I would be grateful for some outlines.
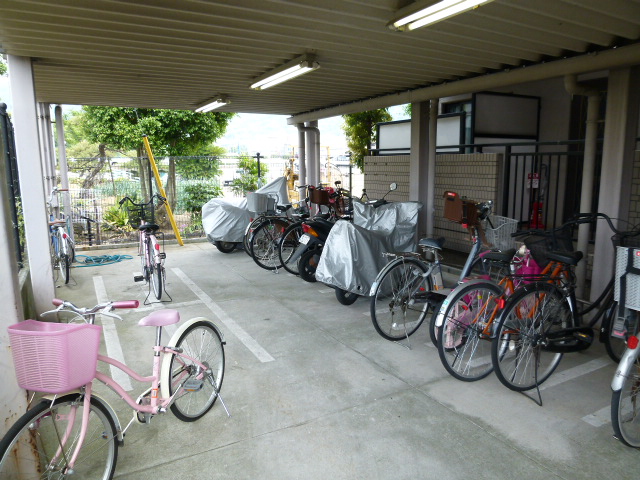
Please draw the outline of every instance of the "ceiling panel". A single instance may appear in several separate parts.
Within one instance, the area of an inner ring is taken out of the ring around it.
[[[33,58],[37,99],[42,102],[192,109],[216,94],[227,93],[232,103],[224,108],[228,111],[292,115],[471,78],[500,71],[611,49],[640,41],[640,0],[498,0],[434,25],[411,32],[394,32],[386,27],[397,10],[411,2],[404,0],[296,0],[242,0],[226,1],[204,0],[0,0],[0,52]],[[309,74],[263,92],[249,89],[252,79],[308,51],[316,54],[321,68]]]

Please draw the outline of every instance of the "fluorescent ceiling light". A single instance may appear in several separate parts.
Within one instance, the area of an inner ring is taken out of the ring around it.
[[[194,110],[198,113],[205,113],[221,107],[230,103],[230,102],[225,96],[220,96],[212,100],[207,100],[207,102]]]
[[[409,31],[431,24],[438,22],[472,9],[477,7],[482,4],[487,3],[494,0],[442,0],[435,3],[431,1],[429,6],[416,10],[416,3],[400,11],[397,20],[393,20],[389,25],[391,28],[402,31],[409,30]],[[418,4],[424,4],[424,2],[418,2]]]
[[[263,90],[279,84],[291,79],[319,68],[320,66],[315,60],[315,56],[310,54],[305,54],[260,77],[256,78],[254,82],[250,87],[257,90]]]

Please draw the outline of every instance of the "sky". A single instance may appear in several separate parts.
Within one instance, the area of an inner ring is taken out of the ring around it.
[[[242,113],[235,116],[230,122],[224,136],[215,143],[225,148],[230,153],[239,151],[254,154],[258,152],[262,155],[279,154],[287,155],[291,153],[291,147],[298,147],[298,131],[296,127],[288,125],[286,121],[287,116]],[[347,143],[342,128],[342,118],[338,116],[319,120],[320,138],[321,147],[323,156],[327,154],[334,158],[347,152]],[[11,96],[8,76],[0,76],[0,100],[8,105],[9,112],[11,112]],[[401,107],[392,107],[390,110],[395,120],[406,118]],[[68,111],[79,107],[63,105],[63,111]]]

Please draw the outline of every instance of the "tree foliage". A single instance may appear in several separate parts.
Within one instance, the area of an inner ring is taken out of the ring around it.
[[[183,110],[150,109],[94,106],[83,106],[79,133],[89,141],[117,150],[135,150],[139,158],[144,155],[143,136],[147,135],[154,156],[182,156],[197,155],[208,147],[226,131],[228,123],[234,114],[219,112],[199,113]],[[177,166],[174,159],[170,158],[166,189],[167,196],[171,205],[175,207],[176,179]],[[145,197],[149,194],[146,182],[148,175],[146,162],[139,161],[141,187]],[[215,165],[207,171],[218,173],[218,166]]]
[[[155,155],[181,156],[198,154],[198,151],[206,147],[223,135],[230,120],[235,114],[220,112],[197,113],[192,111],[178,110],[128,108],[112,107],[84,106],[82,110],[86,113],[85,131],[90,141],[106,144],[113,148],[125,150],[134,149],[142,153],[142,136],[147,135]]]
[[[3,58],[0,55],[0,76],[4,75],[6,74],[8,69],[6,64]]]
[[[382,122],[389,121],[393,118],[386,108],[344,115],[343,116],[344,121],[343,128],[347,138],[347,142],[351,155],[351,161],[364,172],[364,157],[369,154],[372,144],[375,139],[376,129],[376,124]]]
[[[231,185],[232,190],[235,195],[242,196],[246,195],[246,192],[258,190],[258,163],[256,159],[252,157],[246,156],[239,159],[238,168],[243,171],[243,172],[239,178],[235,179]],[[260,167],[260,178],[264,184],[265,177],[268,169],[266,164],[261,162]]]

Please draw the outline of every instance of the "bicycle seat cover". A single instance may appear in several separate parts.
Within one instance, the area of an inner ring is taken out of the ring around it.
[[[154,311],[149,315],[141,319],[138,323],[138,325],[143,326],[165,326],[177,323],[180,321],[180,316],[178,310],[168,309],[164,309],[162,310]]]

